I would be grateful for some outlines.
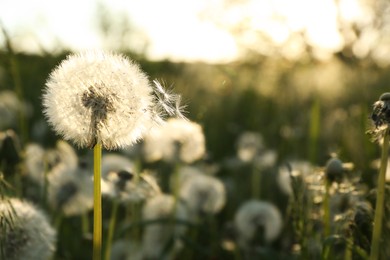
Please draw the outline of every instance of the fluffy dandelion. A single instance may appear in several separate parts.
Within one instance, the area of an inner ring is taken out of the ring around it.
[[[44,114],[55,130],[67,140],[72,141],[80,147],[93,147],[99,139],[104,149],[112,149],[123,148],[134,143],[141,138],[143,134],[157,124],[162,122],[159,112],[166,111],[165,107],[169,107],[172,97],[163,100],[155,98],[154,91],[164,93],[160,85],[154,90],[147,77],[141,70],[138,65],[121,55],[95,51],[69,55],[51,74],[46,83],[46,87],[43,97]]]
[[[174,221],[171,217],[184,221],[188,220],[189,217],[186,208],[180,203],[175,203],[175,200],[173,196],[163,194],[149,199],[143,209],[142,215],[144,221],[156,221],[149,224],[145,227],[142,243],[144,259],[170,259],[181,246],[177,238],[183,235],[186,231],[186,226],[179,224],[170,225],[163,221]],[[164,252],[166,246],[173,241],[173,248],[168,252]],[[164,256],[163,253],[169,254]]]
[[[49,75],[43,97],[44,114],[56,132],[80,147],[94,148],[94,244],[93,259],[101,259],[101,228],[102,224],[101,209],[101,151],[102,147],[109,150],[113,149],[124,148],[138,141],[149,130],[163,121],[161,113],[165,111],[169,115],[177,114],[181,115],[176,97],[165,92],[161,85],[154,83],[154,88],[146,76],[136,64],[123,56],[111,53],[96,51],[91,51],[70,55]],[[175,103],[175,108],[167,109],[172,107],[172,103]]]
[[[78,163],[77,155],[72,146],[70,146],[67,142],[58,140],[55,148],[51,149],[45,149],[40,145],[35,143],[31,143],[27,144],[24,154],[24,164],[27,176],[34,181],[39,184],[43,186],[45,179],[45,174],[49,174],[53,168],[57,166],[62,163],[70,168],[76,168]]]
[[[10,260],[28,259],[31,260],[46,260],[51,259],[55,251],[56,237],[56,232],[50,225],[44,213],[29,203],[15,198],[7,200],[0,200],[0,258]]]
[[[205,154],[205,139],[202,128],[199,124],[184,119],[174,118],[170,118],[162,127],[151,132],[145,137],[144,148],[144,152],[146,160],[151,162],[161,160],[172,162],[180,162],[191,163],[202,158]]]
[[[76,167],[63,163],[61,163],[50,172],[48,178],[48,201],[52,209],[61,211],[64,215],[69,216],[81,215],[92,209],[93,205],[93,185],[91,170],[86,164],[81,164]]]
[[[265,147],[262,135],[258,133],[254,132],[243,132],[239,137],[236,144],[237,148],[237,155],[241,160],[245,162],[249,162],[253,160]]]
[[[204,214],[215,214],[220,211],[225,204],[226,200],[226,193],[225,188],[222,182],[217,178],[200,173],[189,176],[180,178],[183,180],[180,184],[179,196],[185,203],[194,218],[195,217]]]
[[[123,156],[118,154],[107,154],[102,157],[102,188],[103,194],[115,199],[119,199],[120,201],[125,203],[130,202],[140,202],[157,195],[161,193],[160,188],[156,180],[152,175],[145,172],[140,174],[136,172],[134,164],[130,160]]]
[[[238,210],[235,216],[234,222],[236,229],[238,233],[238,244],[244,248],[253,245],[254,241],[256,237],[260,237],[263,243],[270,243],[277,239],[282,229],[283,223],[281,214],[277,207],[272,204],[268,202],[256,200],[252,200],[243,204]],[[261,232],[261,229],[264,233],[260,235],[256,232]]]

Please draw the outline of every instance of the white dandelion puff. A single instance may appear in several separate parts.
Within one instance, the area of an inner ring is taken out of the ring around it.
[[[14,198],[7,200],[0,200],[0,258],[10,260],[28,259],[31,260],[46,260],[51,259],[55,251],[56,239],[56,232],[50,225],[47,218],[44,213],[28,202]]]
[[[137,175],[133,162],[121,155],[117,154],[105,154],[102,159],[102,194],[113,198],[118,199],[122,202],[140,202],[157,195],[161,193],[160,188],[155,178],[151,175],[145,172]]]
[[[191,163],[202,158],[205,154],[205,139],[202,128],[199,124],[184,119],[170,118],[163,126],[150,132],[149,134],[145,136],[144,145],[144,152],[146,160],[151,162],[161,160],[172,162],[178,161],[180,162]]]
[[[48,201],[52,209],[61,211],[64,215],[69,216],[80,215],[92,209],[93,205],[93,184],[92,175],[90,174],[91,170],[87,166],[87,164],[81,164],[76,167],[63,163],[61,163],[52,170],[48,175]]]
[[[63,136],[66,140],[70,140],[80,147],[87,147],[92,148],[99,139],[105,149],[114,149],[123,148],[132,144],[141,139],[143,134],[163,122],[159,113],[167,109],[159,109],[160,104],[153,94],[154,90],[149,81],[146,74],[142,72],[138,65],[124,56],[110,53],[93,51],[70,55],[50,74],[43,96],[44,113],[50,123],[57,133]]]
[[[249,162],[253,160],[265,147],[262,135],[260,133],[252,132],[243,132],[239,137],[237,141],[237,155],[241,160],[245,162]]]
[[[179,194],[181,199],[185,202],[186,205],[193,214],[190,214],[194,217],[199,216],[203,214],[216,214],[222,209],[225,204],[226,200],[226,193],[225,188],[223,184],[220,180],[215,177],[200,173],[198,174],[193,174],[190,176],[180,178],[184,181],[181,182]]]
[[[263,230],[262,238],[266,243],[270,243],[274,241],[279,235],[282,229],[283,223],[281,214],[277,207],[272,204],[268,202],[255,200],[250,200],[242,205],[238,210],[235,216],[235,226],[237,230],[238,234],[238,244],[244,247],[250,246],[254,242],[253,240],[260,235],[255,233]]]
[[[78,163],[78,158],[76,153],[71,145],[64,141],[60,140],[56,142],[56,147],[52,149],[45,149],[38,144],[34,143],[30,143],[26,146],[24,154],[24,164],[26,172],[28,177],[37,183],[43,185],[45,178],[45,174],[49,174],[51,170],[61,163],[65,164],[69,168],[76,168]]]

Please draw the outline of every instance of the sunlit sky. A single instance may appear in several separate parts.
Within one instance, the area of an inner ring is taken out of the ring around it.
[[[146,36],[150,44],[147,50],[148,57],[152,59],[169,59],[186,61],[201,60],[211,62],[221,62],[233,60],[239,53],[239,48],[233,36],[226,30],[216,25],[215,20],[226,25],[233,26],[247,16],[253,29],[264,31],[277,44],[285,43],[292,32],[306,30],[306,40],[325,50],[333,51],[339,49],[344,44],[337,27],[337,12],[334,0],[249,0],[247,5],[243,7],[225,10],[220,7],[221,0],[103,0],[99,1],[87,0],[70,0],[66,1],[50,0],[1,0],[0,5],[0,20],[8,32],[14,44],[19,50],[36,51],[42,49],[53,52],[59,44],[75,51],[90,48],[103,48],[104,44],[97,23],[97,2],[109,8],[109,13],[126,14],[134,27]],[[358,17],[367,16],[356,0],[340,0],[342,18],[354,20]],[[299,53],[301,47],[296,43],[288,49],[289,54]],[[242,37],[247,37],[246,42],[250,42],[252,37],[250,31]],[[0,33],[0,47],[4,41],[3,37]]]

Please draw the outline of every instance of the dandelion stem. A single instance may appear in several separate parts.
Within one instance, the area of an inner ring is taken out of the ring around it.
[[[93,235],[93,260],[101,260],[102,238],[102,213],[101,190],[101,159],[102,147],[99,139],[94,148],[94,212]]]
[[[331,184],[325,177],[325,192],[323,204],[323,211],[324,237],[325,239],[329,236],[331,232],[330,229],[330,213],[329,208],[330,192],[330,188]]]
[[[387,128],[384,134],[381,158],[381,164],[378,178],[377,189],[376,203],[374,221],[374,227],[372,236],[371,247],[370,260],[375,260],[379,259],[379,249],[381,236],[383,215],[384,207],[385,185],[385,180],[387,165],[388,158],[389,138],[389,129]]]
[[[115,228],[117,212],[118,210],[118,202],[117,200],[113,200],[111,216],[110,215],[110,220],[108,234],[105,251],[105,260],[110,260],[112,242]]]

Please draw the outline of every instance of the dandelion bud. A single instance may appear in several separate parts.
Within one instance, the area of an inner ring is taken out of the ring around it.
[[[326,177],[329,182],[338,181],[340,181],[343,177],[345,171],[343,167],[343,164],[341,160],[335,157],[333,157],[327,161],[325,168],[325,173]]]
[[[50,225],[45,215],[31,204],[17,199],[11,199],[9,200],[0,200],[0,259],[15,260],[23,259],[36,260],[46,260],[51,259],[55,251],[56,237],[56,232]]]
[[[71,140],[80,147],[87,147],[92,148],[99,139],[105,149],[114,149],[121,148],[131,145],[141,138],[143,134],[162,122],[160,113],[167,110],[163,105],[170,105],[154,96],[154,90],[147,77],[134,62],[121,55],[95,51],[70,55],[50,74],[43,97],[44,114],[57,133],[61,135],[67,140]]]

